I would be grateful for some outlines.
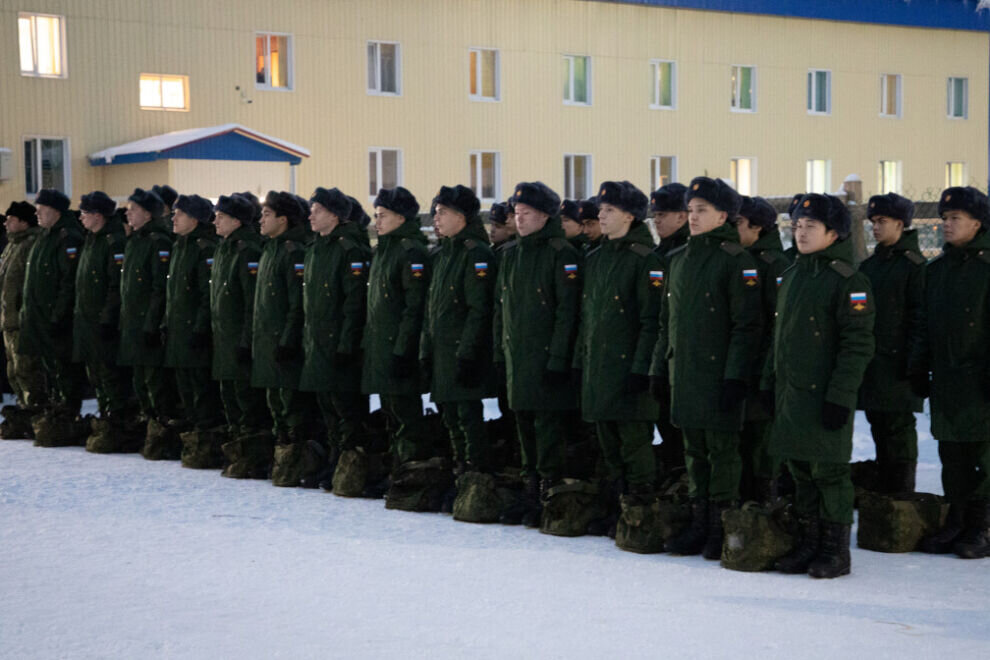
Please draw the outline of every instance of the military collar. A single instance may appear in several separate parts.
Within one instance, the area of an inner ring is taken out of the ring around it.
[[[687,221],[681,226],[675,232],[666,238],[660,240],[658,247],[660,251],[667,253],[685,244],[688,240],[690,236],[690,231]]]

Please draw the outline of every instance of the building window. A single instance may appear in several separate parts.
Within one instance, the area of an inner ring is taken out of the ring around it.
[[[401,168],[402,162],[400,150],[384,148],[370,148],[369,153],[369,196],[374,198],[380,189],[384,188],[389,189],[394,188],[402,184]]]
[[[968,78],[948,78],[947,105],[947,114],[949,118],[955,118],[966,119],[968,116]]]
[[[367,88],[369,93],[393,95],[401,95],[401,73],[400,48],[398,43],[382,42],[368,42],[367,46],[368,74]]]
[[[493,202],[501,199],[500,182],[499,153],[495,152],[487,152],[477,151],[471,153],[469,158],[470,172],[470,186],[481,202]]]
[[[590,84],[590,70],[591,66],[590,57],[586,56],[579,56],[565,55],[563,59],[564,67],[564,90],[563,99],[566,104],[590,105],[591,101]]]
[[[902,167],[900,161],[880,161],[878,168],[878,194],[897,193],[901,193]]]
[[[655,156],[650,158],[650,174],[651,190],[655,190],[676,180],[676,158],[673,156]]]
[[[152,74],[141,74],[139,87],[140,105],[141,109],[166,110],[188,110],[188,76]]]
[[[477,49],[471,48],[469,52],[469,95],[472,100],[498,101],[500,92],[499,85],[499,59],[497,50],[489,49]]]
[[[590,197],[591,181],[591,155],[566,154],[564,158],[564,197],[568,199],[586,199]]]
[[[42,189],[53,188],[71,196],[69,169],[68,139],[62,138],[30,137],[24,139],[25,191],[27,195],[34,196]]]
[[[656,109],[673,109],[675,105],[675,63],[671,61],[653,60],[651,64],[651,100],[650,107]]]
[[[823,194],[827,193],[831,185],[830,177],[831,173],[831,162],[827,160],[813,159],[806,162],[806,191],[810,193],[816,193]]]
[[[807,111],[811,114],[831,114],[831,72],[826,70],[809,70],[807,77]]]
[[[735,189],[739,194],[748,196],[756,194],[756,158],[736,158],[730,160],[730,178],[735,185]]]
[[[945,172],[945,187],[965,186],[967,180],[966,163],[962,162],[947,162]]]
[[[756,99],[755,90],[756,80],[755,67],[749,66],[731,66],[731,110],[741,112],[756,112]]]
[[[285,90],[292,89],[292,54],[291,50],[292,42],[290,35],[279,34],[259,33],[256,37],[256,87],[260,89],[280,89]]]
[[[901,84],[902,79],[900,75],[890,74],[882,74],[880,78],[880,91],[881,97],[880,112],[881,116],[894,117],[901,117],[901,101],[902,97]]]
[[[65,64],[65,41],[64,18],[56,15],[21,13],[18,17],[18,29],[21,75],[28,76],[51,77],[62,78],[66,77]]]

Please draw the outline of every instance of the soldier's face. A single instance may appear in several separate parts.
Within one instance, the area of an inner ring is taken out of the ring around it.
[[[740,238],[741,246],[748,247],[754,244],[759,239],[761,228],[757,225],[751,225],[747,217],[739,216],[736,225]]]
[[[718,209],[707,201],[701,198],[695,197],[690,200],[688,204],[688,215],[689,231],[691,235],[697,235],[706,233],[722,225],[727,221],[728,215],[727,213]]]
[[[98,232],[104,227],[106,220],[102,214],[89,211],[82,211],[80,218],[83,225],[89,232]]]
[[[505,226],[508,231],[510,236],[516,235],[517,231],[517,226],[515,213],[514,209],[507,212],[506,217]]]
[[[950,210],[943,214],[942,229],[946,242],[955,247],[961,247],[969,243],[975,237],[981,226],[980,221],[974,218],[967,212],[958,210]]]
[[[561,217],[561,222],[566,238],[569,239],[579,236],[582,232],[582,227],[580,223],[570,218]]]
[[[312,230],[324,236],[332,232],[340,223],[339,217],[327,209],[321,204],[314,202],[310,204],[310,212],[309,219]]]
[[[39,225],[46,229],[51,228],[58,220],[61,214],[54,208],[41,204],[37,204],[37,214]]]
[[[526,236],[538,232],[545,226],[549,216],[533,207],[523,203],[517,202],[515,206],[515,216],[517,233],[521,236]]]
[[[500,243],[508,240],[512,237],[505,224],[491,223],[490,228],[490,238],[493,243]]]
[[[582,224],[582,231],[587,238],[592,241],[596,241],[601,237],[602,233],[601,225],[598,219],[586,219]]]
[[[196,227],[198,223],[197,220],[180,209],[175,209],[173,217],[173,228],[175,233],[181,236],[189,235]]]
[[[686,223],[688,219],[687,212],[668,211],[666,212],[657,212],[653,214],[654,222],[654,227],[658,235],[662,240],[672,235]]]
[[[215,215],[214,224],[217,234],[224,238],[229,236],[241,226],[241,222],[237,219],[223,212],[217,211]]]
[[[441,235],[445,237],[451,237],[455,236],[466,227],[466,218],[462,213],[441,204],[437,204],[434,221],[437,228]]]
[[[818,252],[830,246],[837,240],[838,236],[835,231],[827,228],[823,222],[809,218],[800,218],[795,225],[795,243],[799,252],[803,254],[810,254]]]
[[[404,217],[382,206],[378,206],[375,210],[375,228],[378,235],[387,235],[402,225],[405,221]]]
[[[151,213],[133,201],[129,201],[127,206],[126,217],[128,225],[134,230],[138,230],[151,220]]]
[[[599,217],[602,233],[610,239],[615,239],[620,238],[627,233],[634,219],[633,215],[617,207],[607,203],[602,203],[599,208]]]
[[[875,216],[871,218],[873,235],[878,244],[889,246],[894,245],[901,238],[903,231],[903,222],[886,216]]]
[[[14,215],[7,215],[4,222],[5,229],[8,234],[18,233],[27,229],[29,225]]]
[[[268,206],[263,206],[260,221],[260,233],[264,236],[271,238],[276,237],[285,231],[288,225],[288,220],[286,216],[276,216],[275,212]]]

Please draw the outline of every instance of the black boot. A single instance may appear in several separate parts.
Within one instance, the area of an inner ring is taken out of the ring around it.
[[[333,475],[336,469],[342,450],[334,443],[328,451],[327,462],[327,470],[325,478],[319,482],[319,487],[327,492],[332,492],[333,488]]]
[[[605,516],[591,521],[586,528],[587,535],[594,536],[608,536],[614,539],[620,508],[620,497],[626,488],[623,477],[610,482],[609,487],[607,508],[607,512]]]
[[[760,504],[766,506],[772,505],[776,499],[776,488],[777,482],[775,478],[769,477],[754,477],[753,484],[754,498]]]
[[[543,503],[546,492],[554,485],[554,480],[548,479],[540,479],[535,499],[521,521],[524,526],[530,528],[540,527],[543,508]]]
[[[792,574],[803,573],[807,571],[810,564],[819,553],[821,540],[821,521],[817,518],[803,518],[799,520],[800,532],[800,540],[790,553],[777,560],[774,566],[775,570],[783,573]]]
[[[952,551],[953,546],[962,532],[963,522],[963,504],[952,503],[949,507],[949,511],[944,526],[935,532],[925,537],[919,542],[918,550],[925,553],[936,554],[946,554]]]
[[[849,574],[851,566],[850,551],[850,535],[851,525],[822,521],[822,532],[821,549],[818,555],[811,563],[808,568],[808,573],[811,577],[829,579]]]
[[[899,461],[885,464],[885,470],[883,474],[883,482],[884,492],[888,494],[913,493],[915,489],[916,463],[912,462]]]
[[[722,513],[733,506],[731,502],[726,501],[724,502],[710,502],[708,508],[708,529],[706,542],[702,551],[702,555],[705,559],[712,560],[719,560],[721,557],[724,534],[722,518]]]
[[[964,519],[964,529],[953,546],[953,552],[962,558],[981,558],[990,556],[990,500],[980,499],[967,502]]]
[[[670,554],[679,555],[699,555],[705,547],[708,534],[708,514],[709,504],[707,500],[699,498],[691,501],[691,509],[692,519],[689,527],[673,538],[666,545],[666,549]]]

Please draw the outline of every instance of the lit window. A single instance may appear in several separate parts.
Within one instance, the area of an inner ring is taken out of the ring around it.
[[[591,155],[566,154],[564,158],[564,197],[568,199],[586,199],[590,196],[591,180]]]
[[[756,162],[754,158],[736,158],[730,160],[730,179],[734,182],[736,191],[740,194],[748,196],[756,194]]]
[[[676,158],[673,156],[655,156],[650,158],[650,172],[651,190],[655,190],[676,180]]]
[[[291,39],[290,35],[266,34],[256,34],[256,87],[260,89],[291,89],[293,85],[291,67]]]
[[[28,196],[35,196],[41,189],[54,188],[67,195],[71,195],[70,179],[69,174],[68,141],[64,138],[54,138],[33,137],[24,139],[25,192]]]
[[[591,101],[590,86],[590,56],[580,56],[564,55],[563,60],[564,89],[563,96],[564,102],[568,104],[590,105]]]
[[[968,115],[968,78],[961,78],[953,77],[948,79],[947,104],[947,114],[949,118],[967,119]]]
[[[369,93],[396,95],[401,94],[401,76],[399,44],[384,42],[367,42],[367,89]]]
[[[369,152],[369,196],[374,198],[377,194],[381,188],[392,189],[402,184],[401,175],[401,153],[398,149],[372,148]]]
[[[65,38],[63,17],[54,15],[20,13],[18,17],[18,30],[21,74],[27,76],[58,77],[66,77],[65,66]]]
[[[807,112],[813,114],[831,114],[831,72],[826,70],[810,70],[807,75]]]
[[[880,113],[882,116],[895,117],[901,117],[901,76],[893,74],[883,74],[880,78],[880,88],[881,100]]]
[[[490,49],[469,49],[469,94],[472,99],[494,101],[499,99],[499,64],[498,51]]]
[[[755,67],[747,66],[731,66],[731,107],[733,111],[750,112],[755,112],[756,99],[755,94]]]
[[[947,162],[945,173],[945,187],[965,186],[967,180],[966,163],[962,162]]]
[[[817,159],[813,160],[808,160],[806,164],[806,192],[823,194],[827,193],[831,185],[830,177],[831,173],[831,161]]]
[[[675,63],[671,61],[655,60],[651,62],[651,100],[650,107],[657,109],[673,109],[675,105]]]
[[[479,152],[471,152],[469,160],[471,188],[482,202],[492,202],[501,198],[500,187],[499,154],[495,152]]]
[[[188,76],[152,74],[140,74],[140,108],[145,109],[168,110],[188,110]]]
[[[896,193],[901,193],[901,171],[902,169],[900,161],[880,161],[878,167],[878,188],[879,194]]]

